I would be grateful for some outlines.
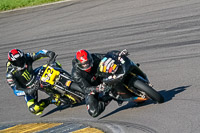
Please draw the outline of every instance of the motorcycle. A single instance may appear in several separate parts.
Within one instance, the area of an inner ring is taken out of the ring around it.
[[[73,105],[82,103],[84,100],[84,93],[80,87],[74,82],[73,82],[70,74],[64,70],[62,69],[61,65],[57,62],[56,62],[52,64],[54,65],[48,63],[38,68],[38,73],[36,77],[36,81],[35,85],[38,85],[34,87],[37,88],[39,88],[39,90],[44,92],[53,98],[57,98],[61,103],[61,105],[73,106]]]
[[[103,79],[103,83],[105,87],[104,93],[107,94],[119,103],[125,101],[134,101],[140,103],[140,102],[144,102],[149,99],[150,99],[157,103],[163,103],[164,99],[162,95],[157,92],[152,86],[149,81],[146,75],[140,69],[138,64],[136,64],[127,57],[128,53],[128,51],[127,50],[123,50],[118,54],[116,54],[112,52],[108,53],[101,61],[99,65],[98,72],[98,76],[99,76]]]

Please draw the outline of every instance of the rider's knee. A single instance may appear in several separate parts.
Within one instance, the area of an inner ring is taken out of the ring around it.
[[[105,109],[105,103],[104,102],[100,102],[95,106],[93,106],[87,105],[87,109],[90,116],[94,117],[94,118],[100,115]]]
[[[94,118],[100,115],[101,114],[96,111],[97,110],[92,111],[94,110],[88,110],[89,115],[93,117]]]
[[[43,111],[44,109],[44,108],[40,106],[36,103],[34,99],[32,99],[28,101],[27,104],[29,111],[34,114],[37,114]]]
[[[33,105],[29,106],[29,111],[34,114],[37,114],[43,111],[44,109],[45,108],[38,106],[40,105],[35,104],[31,104]]]

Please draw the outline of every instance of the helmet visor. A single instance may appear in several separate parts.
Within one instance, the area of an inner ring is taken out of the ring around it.
[[[21,57],[19,58],[15,61],[10,62],[15,66],[20,67],[24,67],[25,63],[25,61],[24,57]]]
[[[84,62],[79,64],[79,68],[83,70],[86,70],[90,68],[90,66],[91,68],[93,64],[93,60],[91,59]]]

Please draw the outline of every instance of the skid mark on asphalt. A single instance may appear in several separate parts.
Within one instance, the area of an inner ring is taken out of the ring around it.
[[[0,126],[0,133],[34,133],[55,133],[53,132],[60,133],[104,133],[104,132],[98,129],[85,126],[86,125],[70,123],[66,124],[60,123],[30,123],[28,124],[11,125],[9,126]]]

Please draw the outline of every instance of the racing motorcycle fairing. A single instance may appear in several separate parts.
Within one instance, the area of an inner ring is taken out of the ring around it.
[[[98,70],[98,75],[103,78],[104,85],[105,83],[107,87],[110,92],[110,94],[114,99],[124,101],[129,100],[140,101],[144,101],[148,99],[151,99],[160,103],[164,101],[163,97],[156,91],[150,85],[149,81],[147,77],[134,62],[130,60],[127,56],[123,56],[119,57],[119,54],[114,53],[110,52],[104,57],[100,63]],[[116,70],[113,72],[106,71],[110,69],[106,67],[114,66],[115,64],[116,66]],[[112,60],[112,65],[108,65],[109,60],[111,62]]]

